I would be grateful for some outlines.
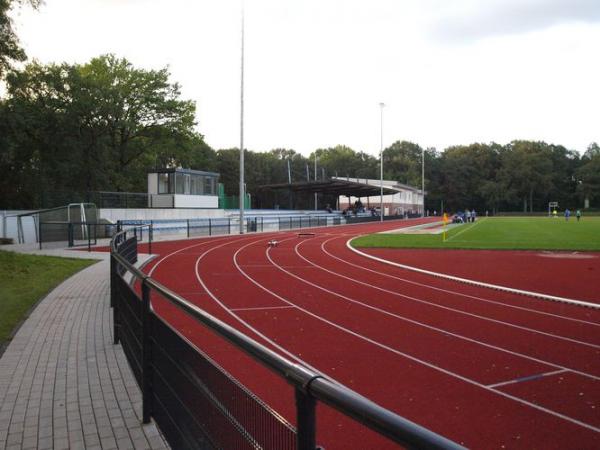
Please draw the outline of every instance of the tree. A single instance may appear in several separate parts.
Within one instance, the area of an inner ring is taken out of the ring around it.
[[[3,112],[8,120],[6,141],[1,149],[3,162],[8,166],[19,163],[21,180],[16,187],[22,195],[29,177],[34,176],[38,182],[35,186],[36,193],[28,192],[28,196],[39,199],[44,191],[146,190],[146,169],[158,166],[170,166],[191,165],[200,163],[215,167],[213,152],[194,129],[195,106],[193,102],[180,99],[180,86],[176,83],[169,83],[167,69],[155,71],[134,68],[127,60],[106,54],[82,65],[54,64],[44,65],[34,62],[21,71],[10,72],[7,77],[8,97],[3,103]]]
[[[27,3],[37,10],[42,0],[0,0],[0,79],[2,79],[13,62],[26,60],[26,54],[20,46],[18,38],[13,29],[13,24],[9,14],[12,7],[17,4]]]
[[[454,146],[447,149],[442,155],[440,172],[442,179],[440,186],[446,200],[446,205],[451,209],[474,208],[478,210],[493,209],[495,200],[490,192],[490,187],[486,185],[486,181],[495,179],[499,156],[500,146],[494,143],[488,144],[475,143],[467,146]]]
[[[579,194],[581,199],[585,201],[587,199],[592,205],[596,202],[600,200],[600,148],[597,143],[591,143],[581,160],[582,164],[575,172],[575,177],[577,184],[577,191]]]
[[[534,211],[534,194],[545,194],[554,187],[553,180],[553,166],[550,147],[544,142],[522,141],[513,141],[507,147],[507,151],[502,153],[501,166],[499,173],[499,180],[507,194],[507,200],[509,201],[516,197],[522,200],[523,212]],[[538,208],[543,209],[542,201],[539,201]]]
[[[421,168],[422,148],[417,144],[406,141],[397,141],[383,151],[383,157],[384,179],[394,180],[412,186],[421,186]]]

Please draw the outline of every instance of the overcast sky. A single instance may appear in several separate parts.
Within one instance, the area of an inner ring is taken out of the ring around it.
[[[504,144],[514,139],[543,140],[583,152],[591,141],[600,141],[600,0],[246,0],[245,7],[246,36],[245,107],[245,148],[260,151],[288,147],[307,155],[315,149],[341,144],[376,155],[380,146],[380,101],[387,105],[383,113],[383,142],[385,147],[399,139],[442,150],[451,145],[493,141]],[[240,28],[241,0],[46,0],[38,12],[24,7],[14,16],[17,32],[29,56],[44,63],[55,62],[83,63],[100,54],[112,53],[130,60],[136,67],[159,68],[169,65],[173,80],[181,84],[184,98],[196,101],[198,129],[214,149],[239,147]]]

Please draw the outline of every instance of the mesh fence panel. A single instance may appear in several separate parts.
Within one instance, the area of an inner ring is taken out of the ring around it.
[[[234,449],[296,449],[296,431],[285,421],[202,352],[185,340],[161,319],[153,315],[152,323],[153,347],[153,398],[154,414],[160,418],[157,422],[167,435],[169,442],[173,439],[183,448],[202,448],[198,443],[209,443],[213,448]]]

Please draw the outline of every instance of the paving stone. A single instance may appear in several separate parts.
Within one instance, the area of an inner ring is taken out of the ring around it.
[[[41,301],[16,334],[0,359],[0,447],[20,449],[86,449],[101,448],[105,450],[137,448],[168,449],[161,434],[153,424],[145,425],[140,423],[141,405],[141,394],[121,348],[112,344],[112,313],[109,306],[109,276],[107,254],[100,254],[102,261],[78,273],[57,287]],[[89,257],[85,252],[62,252],[70,256]]]

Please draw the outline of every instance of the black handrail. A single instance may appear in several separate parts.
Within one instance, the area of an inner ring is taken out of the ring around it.
[[[315,420],[315,400],[322,401],[337,410],[396,442],[411,448],[444,449],[464,449],[460,445],[396,414],[388,410],[337,382],[318,372],[313,371],[278,354],[213,316],[161,284],[131,264],[118,253],[116,242],[123,239],[120,235],[127,232],[122,230],[111,240],[111,270],[116,270],[117,263],[126,268],[144,287],[146,302],[149,298],[149,290],[153,290],[198,321],[212,330],[289,382],[296,389],[298,433],[298,448],[314,450],[316,429]],[[111,276],[118,276],[115,271]],[[148,308],[153,311],[151,303]]]

